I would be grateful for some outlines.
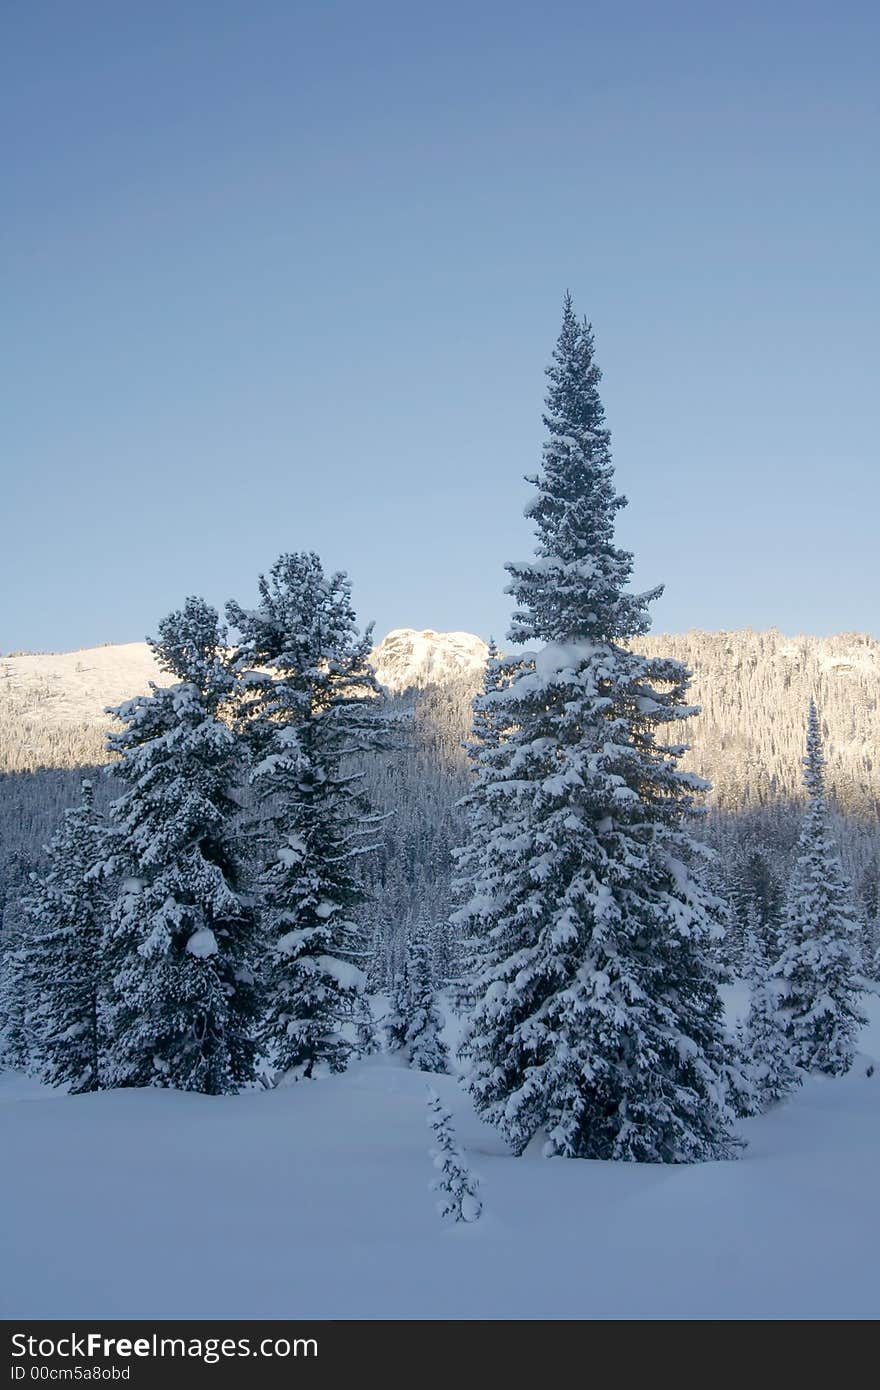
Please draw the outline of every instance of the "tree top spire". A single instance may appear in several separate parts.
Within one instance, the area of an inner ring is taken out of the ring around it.
[[[806,754],[803,759],[804,775],[804,784],[811,799],[818,800],[824,796],[824,773],[825,763],[818,711],[814,699],[811,698],[809,705]]]

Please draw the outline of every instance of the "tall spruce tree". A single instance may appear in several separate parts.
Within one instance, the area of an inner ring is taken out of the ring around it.
[[[844,1073],[852,1066],[858,1029],[866,1022],[860,1006],[860,928],[852,897],[831,832],[824,782],[824,757],[817,709],[812,700],[809,708],[804,780],[808,801],[789,890],[783,927],[786,946],[772,972],[784,989],[783,1006],[792,1063],[806,1072]]]
[[[376,819],[370,816],[361,795],[362,775],[351,770],[351,759],[381,742],[376,712],[380,692],[370,663],[371,629],[358,633],[349,580],[343,572],[327,576],[316,553],[284,554],[259,582],[259,602],[255,611],[230,602],[226,613],[242,636],[236,659],[241,726],[250,741],[256,809],[250,830],[261,861],[257,886],[269,959],[262,1043],[277,1080],[306,1078],[344,1069],[353,1047],[344,1030],[358,1016],[357,999],[363,989],[372,946],[356,914],[365,897],[354,868],[357,857],[373,849]]]
[[[214,1094],[232,1092],[253,1079],[258,1001],[254,912],[243,889],[243,868],[236,846],[237,787],[242,775],[242,748],[226,716],[233,685],[222,629],[216,611],[195,597],[161,623],[158,640],[149,642],[161,667],[178,678],[176,683],[125,703],[114,712],[126,727],[110,736],[109,745],[121,757],[113,768],[129,788],[112,808],[120,886],[110,917],[107,944],[114,971],[110,1073],[112,1085],[159,1085]]]
[[[46,1083],[67,1086],[73,1094],[99,1090],[104,1083],[105,1040],[107,983],[102,942],[107,896],[105,877],[107,841],[103,819],[94,808],[92,781],[83,779],[81,805],[65,812],[64,821],[47,848],[48,868],[34,878],[34,888],[25,906],[32,931],[26,947],[24,968],[30,1000],[31,1064]]]
[[[691,866],[699,852],[683,824],[702,785],[675,766],[681,744],[658,741],[658,733],[693,713],[683,701],[690,675],[678,662],[637,656],[625,643],[648,627],[648,595],[627,593],[633,557],[614,546],[614,520],[625,499],[616,495],[590,325],[577,319],[567,295],[561,333],[549,368],[544,459],[529,512],[538,530],[537,560],[508,566],[517,605],[510,640],[541,645],[521,655],[521,668],[504,688],[481,696],[477,713],[492,712],[501,734],[481,747],[476,759],[477,783],[469,808],[475,849],[463,857],[470,889],[461,916],[482,941],[475,988],[477,999],[463,1036],[471,1092],[480,1113],[499,1127],[517,1153],[542,1131],[547,1154],[669,1162],[715,1159],[733,1153],[725,1091],[726,1054],[719,997],[705,948],[715,932],[710,897]]]

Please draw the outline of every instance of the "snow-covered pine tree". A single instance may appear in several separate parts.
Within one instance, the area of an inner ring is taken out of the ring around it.
[[[867,924],[866,941],[863,955],[865,972],[868,978],[876,982],[880,982],[880,914]]]
[[[33,1051],[31,1061],[42,1080],[52,1085],[66,1085],[74,1094],[98,1090],[104,1083],[105,1038],[107,981],[102,943],[107,897],[105,874],[107,836],[102,817],[94,808],[92,781],[84,778],[81,785],[81,804],[65,813],[63,823],[47,847],[47,868],[35,877],[26,908],[31,930],[24,967],[30,1000],[29,1020]]]
[[[29,1009],[30,987],[28,976],[28,945],[31,935],[30,926],[23,914],[12,907],[18,907],[18,891],[8,888],[3,910],[0,934],[0,1065],[11,1070],[28,1070],[32,1064],[33,1044],[29,1023]],[[11,902],[15,894],[16,903]]]
[[[435,1073],[446,1073],[449,1069],[449,1056],[442,1034],[444,1020],[438,1006],[431,961],[431,924],[423,912],[419,917],[409,943],[409,963],[410,1005],[405,1034],[405,1046],[410,1066],[415,1069]]]
[[[677,661],[641,657],[625,644],[648,627],[647,603],[658,593],[628,594],[633,557],[614,546],[614,520],[625,500],[615,494],[591,326],[578,320],[567,295],[561,332],[550,368],[543,467],[529,511],[539,534],[536,561],[508,566],[517,605],[510,636],[516,644],[539,643],[504,689],[484,695],[480,709],[500,708],[503,737],[478,752],[476,785],[469,809],[472,847],[462,858],[470,891],[461,916],[483,940],[475,986],[478,998],[463,1035],[471,1092],[480,1114],[498,1126],[517,1153],[542,1131],[547,1154],[676,1163],[719,1158],[734,1153],[725,1094],[726,1049],[719,996],[706,948],[715,930],[709,896],[692,866],[699,853],[684,824],[701,783],[675,766],[681,745],[658,740],[658,733],[692,713],[684,700],[690,674]]]
[[[412,1008],[412,987],[409,973],[410,957],[408,940],[398,955],[389,991],[389,1006],[383,1021],[387,1049],[391,1052],[401,1051],[406,1046],[409,1021]]]
[[[380,691],[369,662],[371,629],[358,633],[348,577],[343,572],[327,576],[316,553],[283,554],[259,584],[259,604],[255,611],[230,602],[226,614],[242,636],[236,657],[241,725],[251,746],[252,786],[258,804],[251,831],[262,861],[257,887],[268,950],[267,1005],[261,1040],[278,1080],[306,1078],[345,1068],[354,1046],[343,1030],[355,1020],[371,948],[356,917],[365,895],[355,872],[355,860],[375,847],[376,818],[369,815],[361,793],[362,774],[351,772],[351,759],[381,743],[381,722],[377,719]]]
[[[386,985],[388,964],[387,937],[382,918],[374,901],[370,900],[364,904],[360,915],[361,933],[365,946],[366,955],[364,966],[367,992],[374,995],[383,991]]]
[[[802,1073],[793,1065],[784,1009],[785,987],[774,973],[772,964],[763,960],[761,973],[755,973],[751,981],[749,1013],[738,1031],[738,1042],[745,1084],[732,1087],[733,1101],[738,1114],[747,1115],[762,1113],[770,1106],[783,1098],[802,1082]]]
[[[800,1074],[791,1062],[785,1020],[781,1005],[784,992],[772,972],[774,962],[766,953],[767,936],[762,925],[759,904],[751,897],[746,904],[739,974],[749,987],[749,1010],[737,1029],[737,1048],[741,1071],[731,1068],[731,1101],[738,1115],[752,1115],[761,1113],[800,1084]]]
[[[744,916],[740,970],[741,978],[751,986],[764,979],[768,970],[768,959],[766,947],[766,938],[763,933],[758,906],[754,901],[749,901],[744,907]]]
[[[471,785],[459,803],[468,830],[464,843],[452,851],[456,871],[452,889],[459,904],[450,921],[459,944],[460,969],[453,1000],[458,1011],[467,1014],[477,1001],[486,951],[484,911],[489,904],[500,902],[504,891],[505,867],[502,856],[494,850],[502,848],[499,838],[504,805],[505,760],[502,749],[509,716],[500,697],[519,668],[509,660],[503,662],[494,639],[490,637],[481,693],[474,697],[471,736],[466,748],[474,774]],[[496,801],[495,781],[502,783],[501,802]]]
[[[876,980],[880,958],[880,861],[874,857],[861,871],[857,896],[862,922],[862,942],[861,957],[865,974],[868,978]]]
[[[776,877],[768,855],[763,847],[750,842],[735,867],[730,894],[736,936],[734,965],[744,969],[747,955],[750,948],[747,938],[750,931],[754,933],[762,955],[772,962],[777,958],[781,949],[780,931],[784,896],[781,883]]]
[[[219,615],[199,598],[192,598],[160,624],[158,640],[149,642],[161,667],[177,677],[177,683],[121,705],[114,713],[126,727],[110,735],[109,745],[121,758],[112,768],[128,788],[112,809],[119,891],[111,912],[106,944],[114,969],[111,1045],[108,1072],[110,1085],[160,1085],[212,1094],[232,1092],[253,1079],[258,1000],[254,911],[245,894],[236,837],[237,789],[242,777],[242,748],[226,717],[233,684]]]
[[[452,927],[448,917],[433,916],[429,924],[429,953],[435,990],[442,991],[453,988],[457,983],[459,975],[459,955],[458,944],[453,934]]]
[[[371,995],[364,989],[356,997],[354,1009],[355,1032],[357,1053],[361,1057],[366,1057],[380,1050],[381,1045],[379,1032],[373,1012]]]
[[[450,1222],[475,1222],[483,1212],[477,1176],[469,1170],[456,1141],[450,1113],[444,1108],[437,1092],[431,1087],[427,1087],[428,1123],[433,1131],[436,1145],[429,1152],[439,1176],[429,1184],[429,1190],[438,1193],[437,1208],[441,1218]]]
[[[859,924],[852,897],[831,832],[824,783],[824,757],[817,709],[812,700],[809,707],[806,755],[803,760],[807,805],[786,904],[784,928],[785,949],[772,972],[784,989],[783,1007],[792,1063],[806,1072],[844,1073],[852,1066],[858,1029],[866,1022],[860,1006]]]

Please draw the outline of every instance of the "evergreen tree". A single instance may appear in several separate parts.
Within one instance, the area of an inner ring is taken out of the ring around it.
[[[732,1100],[738,1115],[751,1115],[761,1113],[800,1084],[800,1074],[792,1063],[782,1002],[784,993],[773,973],[773,961],[767,957],[758,904],[752,898],[748,907],[742,965],[742,977],[749,984],[750,1002],[747,1017],[737,1030],[738,1049],[742,1065],[742,1080],[731,1085]]]
[[[494,849],[503,849],[503,822],[505,790],[505,760],[501,753],[509,718],[502,696],[518,668],[508,660],[503,662],[493,637],[489,643],[481,693],[473,701],[471,739],[465,746],[475,775],[472,784],[460,802],[467,830],[465,842],[453,851],[456,874],[453,886],[459,905],[450,922],[459,939],[462,967],[453,999],[459,1012],[468,1013],[477,1001],[486,947],[484,909],[492,902],[501,901],[504,891],[506,865],[503,856]],[[480,892],[474,893],[475,884],[480,884]],[[496,795],[496,783],[500,785],[500,793]]]
[[[242,749],[226,717],[233,684],[217,613],[198,598],[192,598],[160,624],[159,639],[150,643],[161,667],[177,677],[177,683],[126,703],[114,712],[126,727],[110,735],[110,747],[121,756],[113,770],[129,788],[112,808],[119,846],[115,860],[121,884],[110,917],[108,948],[114,968],[113,1031],[109,1070],[110,1084],[171,1086],[211,1094],[232,1092],[254,1078],[255,1028],[259,1004],[255,976],[257,948],[254,915],[243,888],[243,869],[236,847],[237,786],[242,775]]]
[[[861,875],[859,887],[859,896],[861,900],[865,917],[868,922],[875,921],[880,914],[880,863],[875,857],[869,864],[864,867]]]
[[[30,927],[13,908],[12,898],[15,890],[7,889],[0,936],[0,1062],[4,1067],[14,1070],[28,1070],[32,1063],[34,1048],[29,1016],[29,1004],[31,989],[28,970]]]
[[[427,1087],[428,1123],[434,1134],[436,1145],[429,1152],[439,1176],[430,1183],[430,1190],[438,1193],[437,1210],[444,1221],[472,1223],[480,1218],[482,1210],[478,1179],[468,1168],[455,1139],[451,1115],[444,1108],[436,1091]]]
[[[803,760],[807,805],[787,900],[784,926],[786,947],[772,972],[784,989],[783,1005],[792,1063],[803,1070],[842,1074],[852,1066],[858,1030],[866,1021],[859,1005],[859,926],[850,892],[831,833],[824,784],[824,756],[816,706],[810,701],[806,753]]]
[[[747,939],[751,931],[756,937],[761,953],[772,961],[778,957],[782,944],[780,935],[784,905],[783,889],[764,848],[751,843],[746,846],[735,873],[731,896],[739,956],[737,963],[744,970],[748,967],[747,955],[751,945]]]
[[[227,614],[242,636],[236,659],[241,726],[250,742],[257,811],[251,828],[263,864],[257,885],[269,955],[267,1002],[262,1041],[278,1078],[298,1079],[344,1069],[353,1048],[343,1029],[357,1017],[370,951],[356,916],[366,897],[355,871],[357,857],[373,850],[376,819],[368,815],[361,792],[362,774],[350,771],[351,759],[381,742],[376,714],[379,689],[369,662],[371,630],[358,634],[348,578],[340,572],[327,577],[317,554],[284,554],[259,582],[259,605],[252,611],[230,602]]]
[[[872,981],[880,981],[880,915],[867,924],[865,945],[863,957],[866,974]]]
[[[32,773],[26,778],[1,779],[0,812],[0,1064],[10,1069],[28,1071],[35,1051],[30,1019],[30,984],[28,976],[29,944],[32,937],[32,927],[25,910],[29,884],[33,882],[39,861],[37,855],[38,848],[45,855],[44,835],[30,844],[27,852],[13,841],[12,828],[36,836],[42,818],[40,811],[46,806],[42,798],[30,794],[40,788],[41,774]],[[26,797],[15,796],[21,782],[25,782]],[[76,786],[81,791],[81,778],[76,778]]]
[[[398,959],[390,990],[389,1007],[384,1019],[384,1026],[387,1049],[391,1052],[400,1051],[406,1047],[410,1016],[412,1008],[412,989],[409,971],[410,959],[408,944],[404,942],[404,947]]]
[[[459,971],[459,952],[450,921],[443,918],[433,917],[428,927],[429,941],[428,948],[431,964],[432,979],[436,990],[446,990],[458,983]]]
[[[757,904],[752,900],[746,905],[743,941],[741,971],[743,980],[752,986],[766,977],[768,964],[766,942],[763,933]]]
[[[491,714],[502,735],[479,749],[469,818],[474,848],[463,856],[470,887],[462,918],[481,939],[473,1009],[463,1038],[472,1095],[480,1113],[498,1126],[517,1153],[542,1130],[546,1153],[585,1157],[678,1162],[724,1157],[734,1152],[725,1095],[726,1048],[718,990],[706,953],[714,928],[710,899],[693,867],[699,852],[683,823],[704,785],[675,766],[682,746],[658,741],[658,733],[693,712],[684,702],[689,674],[677,661],[639,656],[627,643],[647,628],[649,595],[627,593],[633,557],[613,545],[614,518],[625,500],[615,494],[591,328],[576,319],[569,296],[549,375],[544,463],[529,510],[538,532],[537,561],[508,566],[517,603],[510,639],[537,644],[503,690],[482,696],[477,712]]]
[[[364,991],[358,994],[355,1003],[355,1029],[358,1055],[364,1058],[380,1050],[380,1036],[377,1029],[372,1007],[371,995]]]
[[[747,1085],[732,1088],[737,1112],[742,1115],[762,1113],[770,1106],[782,1099],[801,1083],[802,1075],[793,1063],[784,1007],[785,992],[770,963],[763,961],[763,972],[752,979],[749,1013],[744,1024],[737,1032]]]
[[[859,887],[859,898],[863,923],[863,940],[861,956],[865,972],[868,977],[877,980],[880,966],[880,864],[875,857],[862,871]]]
[[[48,868],[34,879],[34,889],[25,906],[32,926],[24,964],[30,998],[30,1024],[33,1040],[32,1062],[45,1083],[68,1086],[73,1094],[101,1089],[105,1044],[106,983],[102,940],[107,893],[105,883],[106,834],[101,816],[94,810],[92,781],[83,779],[81,805],[66,812],[63,823],[47,848]]]
[[[405,1045],[410,1066],[414,1069],[437,1073],[446,1073],[449,1069],[448,1051],[442,1037],[443,1019],[438,1006],[431,965],[431,926],[423,913],[419,919],[410,945],[409,964],[410,1001],[405,1034]]]

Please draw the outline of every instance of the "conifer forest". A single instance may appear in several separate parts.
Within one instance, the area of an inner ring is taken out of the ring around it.
[[[163,1092],[235,1104],[236,1144],[277,1146],[272,1125],[289,1124],[303,1155],[329,1149],[329,1192],[349,1122],[393,1149],[400,1137],[399,1097],[418,1102],[435,1139],[421,1184],[398,1162],[396,1181],[433,1190],[439,1229],[484,1226],[496,1203],[523,1209],[523,1258],[540,1260],[576,1193],[548,1159],[591,1160],[645,1174],[658,1165],[725,1175],[748,1170],[756,1123],[784,1124],[800,1104],[852,1107],[874,1073],[861,1042],[880,985],[880,840],[877,828],[877,643],[856,633],[824,640],[748,631],[648,636],[655,591],[632,588],[633,556],[617,544],[618,494],[594,331],[567,294],[546,375],[543,451],[530,480],[534,555],[500,574],[515,608],[504,640],[396,632],[382,643],[357,620],[350,579],[309,550],[283,553],[223,613],[195,595],[158,620],[146,653],[156,678],[95,718],[54,718],[56,698],[7,657],[2,709],[2,925],[0,973],[3,1067],[35,1096],[64,1096],[77,1153],[131,1128],[138,1097]],[[342,1295],[346,1308],[378,1312],[352,1273]],[[490,1278],[498,1257],[489,1229],[474,1268]],[[557,1288],[541,1315],[577,1315]],[[220,1113],[180,1110],[182,1133]],[[541,1171],[558,1176],[545,1211]],[[420,642],[431,649],[428,676],[414,659]],[[214,1202],[210,1161],[198,1200]],[[451,1246],[438,1256],[447,1276],[458,1267]],[[496,1170],[484,1186],[473,1151]],[[433,1314],[424,1289],[410,1311]],[[434,1316],[461,1310],[443,1295]],[[482,1307],[498,1309],[504,1278]],[[528,1212],[550,1223],[539,1239]]]

